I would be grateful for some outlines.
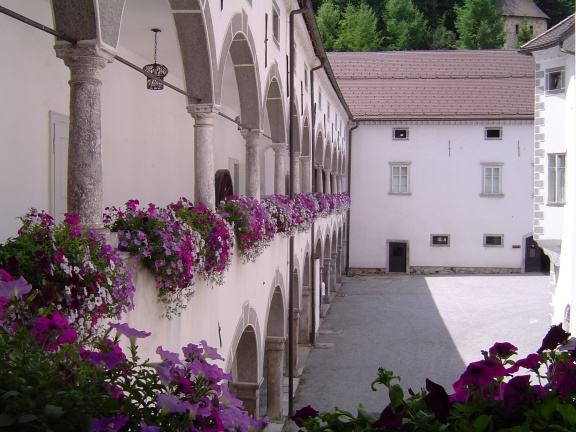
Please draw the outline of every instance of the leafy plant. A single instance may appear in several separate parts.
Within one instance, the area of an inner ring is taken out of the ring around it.
[[[157,347],[161,362],[141,361],[138,356],[137,339],[148,337],[150,333],[133,329],[125,324],[109,323],[107,331],[101,336],[92,338],[88,345],[80,344],[68,320],[56,310],[52,303],[38,309],[31,308],[39,293],[21,277],[18,281],[0,282],[0,405],[0,431],[21,432],[34,430],[68,432],[127,431],[189,431],[204,430],[235,431],[262,430],[266,425],[266,419],[255,420],[242,410],[242,403],[229,393],[227,383],[231,377],[210,360],[223,360],[217,352],[203,341],[198,345],[190,344],[182,348],[183,356]],[[119,344],[121,337],[129,340],[129,355],[125,354]]]
[[[32,209],[22,219],[22,224],[17,237],[8,239],[0,248],[0,280],[11,281],[23,276],[37,292],[30,306],[33,310],[37,310],[48,304],[52,304],[71,320],[73,327],[82,337],[86,337],[97,331],[97,323],[100,318],[119,318],[121,314],[133,308],[133,295],[132,272],[126,267],[118,250],[107,244],[105,239],[94,231],[82,232],[78,226],[78,216],[73,214],[66,214],[64,222],[55,225],[52,217],[45,213]]]
[[[202,259],[202,265],[197,265],[196,270],[204,279],[211,283],[222,285],[224,281],[224,273],[230,267],[234,246],[234,234],[232,226],[219,214],[212,212],[203,205],[201,203],[195,206],[185,198],[180,198],[179,202],[169,205],[174,211],[176,216],[180,218],[190,227],[199,234],[203,241],[200,251],[200,255]]]
[[[138,208],[139,201],[131,200],[126,203],[124,212],[114,207],[107,208],[104,217],[104,222],[113,232],[117,232],[120,250],[129,252],[141,260],[155,275],[158,291],[158,299],[164,303],[166,317],[180,314],[193,294],[194,269],[203,267],[203,258],[200,252],[203,246],[203,241],[198,233],[190,228],[183,219],[177,216],[172,208],[161,208],[149,203],[147,209]]]

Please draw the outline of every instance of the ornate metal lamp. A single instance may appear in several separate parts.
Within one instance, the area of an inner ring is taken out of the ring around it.
[[[164,88],[163,79],[168,73],[168,68],[164,65],[157,63],[157,38],[158,34],[162,30],[155,28],[151,29],[151,31],[154,32],[154,63],[143,66],[143,70],[159,78],[158,80],[147,77],[147,88],[151,90],[161,90]]]

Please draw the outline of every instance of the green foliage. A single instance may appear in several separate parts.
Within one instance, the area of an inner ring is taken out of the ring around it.
[[[375,51],[381,49],[381,38],[380,33],[377,29],[377,18],[371,8],[366,3],[361,3],[358,7],[348,3],[344,11],[342,20],[339,25],[339,35],[334,47],[336,51]]]
[[[569,16],[575,13],[575,0],[535,0],[535,2],[540,8],[543,11],[550,17],[548,24],[548,28],[552,27],[560,22]]]
[[[387,50],[407,50],[428,49],[428,44],[429,32],[426,19],[422,13],[417,10],[411,0],[388,0],[383,16],[386,28],[385,35],[385,45]]]
[[[505,33],[503,27],[503,18],[500,11],[497,8],[494,0],[465,0],[462,7],[455,6],[456,16],[455,26],[458,34],[458,49],[499,49],[503,47],[505,39]]]
[[[317,12],[316,19],[321,38],[322,38],[323,44],[326,51],[335,51],[335,45],[339,32],[338,26],[341,18],[341,12],[339,7],[330,0],[324,2]]]
[[[435,50],[450,50],[456,48],[456,36],[454,32],[447,29],[444,23],[445,21],[444,16],[440,21],[437,27],[431,32],[430,39],[430,49]]]

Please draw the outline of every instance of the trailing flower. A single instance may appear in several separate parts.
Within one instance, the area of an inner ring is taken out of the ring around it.
[[[23,277],[30,283],[36,294],[30,306],[35,311],[51,304],[72,322],[73,329],[83,338],[98,331],[98,321],[103,318],[119,318],[122,314],[133,308],[134,287],[132,283],[132,273],[125,265],[118,250],[107,244],[105,239],[94,231],[83,232],[78,228],[78,215],[66,214],[64,222],[55,225],[52,217],[45,213],[32,209],[22,218],[22,224],[17,237],[8,239],[6,243],[0,246],[0,281],[8,282]]]
[[[165,307],[165,316],[169,318],[180,314],[193,294],[194,269],[203,266],[203,258],[200,252],[203,245],[203,241],[198,233],[190,228],[183,219],[177,216],[172,208],[160,208],[150,203],[147,209],[138,208],[139,202],[135,200],[129,200],[124,211],[113,207],[107,208],[104,217],[105,225],[118,234],[119,249],[129,252],[141,260],[155,275],[158,291],[158,297]]]
[[[170,352],[158,347],[159,362],[141,361],[138,356],[138,340],[150,336],[150,332],[138,331],[123,323],[110,323],[106,332],[101,336],[91,339],[89,345],[80,344],[69,321],[50,304],[39,310],[31,308],[39,291],[30,292],[33,288],[23,279],[16,282],[0,282],[0,410],[0,429],[15,432],[36,430],[73,431],[146,431],[150,432],[171,431],[261,431],[266,427],[267,419],[255,420],[242,409],[242,402],[229,393],[227,382],[231,377],[212,361],[224,359],[203,340],[200,345],[190,344],[182,348],[182,354]],[[129,340],[129,353],[124,353],[120,345],[121,337]]]
[[[275,194],[262,197],[261,202],[268,211],[276,227],[276,232],[286,238],[288,238],[295,234],[297,228],[295,216],[296,216],[295,201],[291,201],[287,195],[279,194]]]
[[[200,251],[200,255],[202,258],[201,264],[196,264],[196,271],[207,281],[218,285],[222,285],[224,281],[224,274],[230,266],[234,247],[234,232],[232,226],[219,214],[213,212],[208,209],[201,203],[196,206],[185,198],[181,198],[178,202],[170,205],[176,216],[180,218],[190,227],[199,234],[203,241]]]
[[[315,193],[314,195],[318,203],[318,208],[317,217],[328,217],[331,213],[333,209],[331,206],[332,202],[329,194]]]
[[[238,249],[242,256],[243,262],[254,261],[264,250],[269,245],[275,234],[277,228],[266,207],[254,198],[241,196],[229,196],[219,204],[218,210],[224,218],[233,224],[236,235]]]
[[[300,409],[292,418],[299,426],[310,432],[331,430],[348,431],[368,430],[449,432],[476,431],[524,432],[531,431],[576,431],[576,338],[567,339],[571,336],[558,325],[550,328],[537,352],[515,361],[511,358],[517,354],[517,347],[507,342],[496,343],[487,351],[482,351],[483,359],[469,364],[458,380],[453,384],[454,393],[449,395],[443,387],[427,379],[426,388],[417,393],[410,390],[410,396],[405,399],[403,389],[393,381],[401,380],[390,371],[380,368],[377,377],[372,384],[372,391],[377,383],[388,387],[390,403],[380,412],[368,412],[360,405],[357,416],[336,408],[331,412],[319,413],[310,406]]]
[[[316,218],[319,211],[318,199],[312,194],[298,194],[294,196],[295,222],[299,232],[304,232],[310,229],[312,224]]]

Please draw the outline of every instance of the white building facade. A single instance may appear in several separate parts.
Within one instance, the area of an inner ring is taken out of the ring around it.
[[[532,242],[531,210],[532,206],[533,149],[532,60],[513,51],[471,51],[431,52],[330,53],[331,64],[358,126],[351,133],[351,195],[355,198],[351,213],[349,268],[354,272],[392,272],[426,274],[471,273],[508,273],[525,271],[533,266],[526,254]]]
[[[535,108],[535,151],[534,164],[535,168],[534,193],[534,237],[551,260],[551,300],[550,307],[551,323],[556,324],[563,322],[566,328],[570,329],[570,322],[574,322],[574,306],[576,299],[576,276],[574,268],[576,258],[575,203],[576,196],[575,183],[576,157],[574,153],[576,140],[575,109],[576,100],[574,42],[574,14],[540,36],[524,45],[521,50],[531,53],[535,60]]]
[[[187,0],[77,1],[72,8],[61,0],[0,0],[0,52],[7,62],[0,75],[6,84],[0,91],[0,197],[0,243],[17,234],[20,217],[32,207],[45,210],[61,221],[64,211],[78,213],[82,226],[102,229],[103,208],[122,205],[131,199],[163,206],[184,197],[213,209],[219,203],[218,172],[229,171],[234,194],[259,197],[274,193],[339,193],[347,191],[347,128],[349,113],[328,66],[313,16],[305,1],[227,2]],[[204,339],[225,357],[225,370],[233,374],[234,388],[248,410],[257,417],[268,415],[272,421],[282,419],[282,376],[296,365],[297,343],[310,344],[318,328],[322,304],[339,285],[344,261],[347,218],[345,214],[319,218],[310,231],[296,234],[292,241],[278,236],[256,262],[242,263],[238,252],[222,286],[210,286],[198,279],[195,294],[182,316],[169,321],[161,317],[164,308],[157,302],[154,276],[140,265],[135,265],[136,309],[125,318],[131,326],[154,333],[142,347],[141,357],[155,359],[157,345],[173,351]],[[147,78],[136,70],[156,60],[169,68],[165,81],[177,89],[147,90]],[[21,21],[18,14],[58,32],[57,38]],[[289,326],[293,328],[292,347],[288,347]],[[283,360],[292,351],[292,366]]]

